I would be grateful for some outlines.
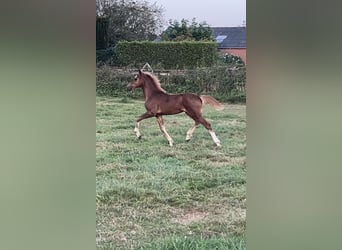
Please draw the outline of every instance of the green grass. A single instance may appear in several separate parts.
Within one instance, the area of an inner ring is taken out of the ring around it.
[[[164,240],[160,242],[155,242],[142,249],[147,250],[162,250],[160,249],[167,250],[189,250],[206,249],[221,250],[230,249],[235,250],[246,249],[245,241],[241,238],[229,238],[231,239],[211,237],[211,239],[207,239],[196,237],[182,237],[184,238],[178,237],[180,238],[173,238]]]
[[[133,131],[135,119],[145,111],[143,102],[125,98],[115,98],[97,97],[96,124],[97,128],[96,139],[96,244],[99,249],[245,249],[246,209],[246,114],[244,105],[225,105],[224,111],[216,111],[206,106],[203,110],[204,116],[211,124],[222,144],[221,149],[215,146],[208,132],[201,126],[196,129],[190,142],[185,142],[186,131],[193,125],[193,121],[184,114],[163,117],[167,128],[175,143],[173,148],[169,147],[167,141],[161,134],[155,118],[144,120],[141,124],[142,139],[138,141]]]

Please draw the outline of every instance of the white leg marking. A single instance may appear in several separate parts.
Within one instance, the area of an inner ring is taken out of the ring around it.
[[[163,117],[159,116],[157,118],[158,125],[159,123],[160,130],[161,130],[168,141],[170,146],[172,147],[173,145],[173,141],[171,137],[167,132],[162,118]]]
[[[141,136],[139,129],[140,123],[141,122],[137,122],[135,126],[134,131],[136,134],[137,138],[139,138],[140,140]]]
[[[196,128],[196,124],[188,130],[186,134],[186,141],[189,141],[192,137],[193,133]]]
[[[164,125],[163,126],[162,124],[161,129],[169,143],[169,144],[172,148],[173,144],[173,140],[169,134],[167,132]]]
[[[221,146],[220,140],[218,139],[214,131],[210,130],[209,131],[209,132],[215,144],[219,147]]]

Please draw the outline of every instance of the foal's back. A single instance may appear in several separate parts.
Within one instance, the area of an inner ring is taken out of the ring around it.
[[[153,95],[145,101],[145,106],[147,110],[159,115],[170,115],[188,111],[189,110],[201,110],[202,102],[199,96],[190,93],[169,95],[169,94],[160,92]]]

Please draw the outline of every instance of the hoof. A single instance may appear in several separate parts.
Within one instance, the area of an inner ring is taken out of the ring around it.
[[[141,135],[137,137],[139,140],[143,137]]]
[[[187,142],[188,142],[191,140],[189,139],[184,140]]]

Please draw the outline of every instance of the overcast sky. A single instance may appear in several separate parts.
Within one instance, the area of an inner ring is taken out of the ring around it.
[[[197,22],[205,21],[212,27],[229,27],[242,26],[244,20],[246,22],[246,0],[147,0],[148,2],[153,3],[157,3],[158,6],[164,6],[164,17],[166,22],[165,25],[167,26],[169,19],[175,20],[175,19],[179,21],[183,18],[187,19],[190,21],[195,17]]]

